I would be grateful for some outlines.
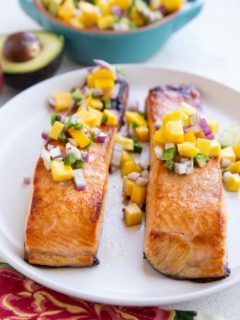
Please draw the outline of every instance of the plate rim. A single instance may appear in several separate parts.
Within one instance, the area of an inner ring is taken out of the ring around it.
[[[4,261],[27,277],[55,291],[80,299],[106,304],[130,306],[151,306],[171,304],[196,300],[229,288],[240,283],[240,275],[230,278],[226,282],[223,280],[219,281],[212,287],[202,289],[192,293],[180,294],[165,298],[161,297],[137,297],[139,298],[129,300],[129,298],[125,299],[112,298],[107,295],[101,294],[101,296],[88,293],[82,293],[75,289],[66,288],[63,286],[49,280],[44,276],[40,276],[33,270],[28,268],[28,266],[21,263],[15,258],[11,252],[4,252],[4,241],[0,243],[0,254]],[[145,69],[156,70],[163,72],[179,74],[181,76],[187,76],[222,87],[225,89],[230,90],[232,94],[239,95],[240,99],[240,91],[212,78],[203,76],[199,74],[172,68],[167,68],[152,64],[115,64],[122,68]],[[22,95],[28,94],[32,89],[42,85],[44,83],[53,82],[62,78],[74,76],[77,74],[85,72],[88,68],[78,68],[78,69],[60,74],[49,79],[40,82],[19,93],[0,107],[0,120],[11,103],[14,107],[14,101]],[[0,236],[7,241],[9,241],[4,235],[0,228]]]

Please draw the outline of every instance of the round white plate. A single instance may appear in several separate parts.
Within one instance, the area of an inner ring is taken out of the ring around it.
[[[226,192],[227,210],[229,219],[228,236],[229,265],[232,271],[230,277],[220,281],[202,284],[185,281],[176,281],[165,277],[154,271],[143,257],[143,246],[144,226],[131,228],[126,228],[122,222],[121,181],[118,172],[111,176],[106,201],[104,224],[98,254],[100,265],[89,268],[42,268],[29,265],[23,260],[24,226],[28,202],[29,186],[23,185],[23,176],[32,175],[42,142],[40,135],[43,130],[49,128],[49,111],[46,100],[49,95],[60,89],[67,90],[81,82],[85,74],[85,70],[77,70],[43,82],[26,90],[8,102],[0,111],[0,250],[0,254],[6,261],[23,274],[46,286],[63,293],[76,297],[98,302],[120,305],[126,305],[145,306],[175,303],[199,298],[224,289],[240,281],[240,254],[238,249],[240,241],[240,215],[239,211],[240,195]],[[149,88],[161,84],[172,84],[195,83],[201,92],[202,100],[206,115],[219,121],[222,130],[233,124],[239,123],[240,117],[239,109],[240,103],[240,93],[213,81],[197,76],[182,72],[138,65],[133,66],[129,65],[123,67],[126,73],[131,88],[130,100],[137,99],[143,104]]]

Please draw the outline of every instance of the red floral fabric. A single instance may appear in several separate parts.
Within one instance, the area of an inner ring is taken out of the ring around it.
[[[62,319],[75,320],[169,320],[175,318],[175,311],[167,311],[157,307],[146,308],[126,307],[118,307],[98,304],[75,299],[56,292],[36,283],[15,271],[5,264],[0,264],[0,320],[16,320],[20,319],[29,320],[58,320]]]

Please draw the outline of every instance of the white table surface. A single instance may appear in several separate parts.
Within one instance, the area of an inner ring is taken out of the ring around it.
[[[240,90],[240,0],[206,0],[205,6],[202,12],[194,21],[174,35],[161,51],[146,63],[151,64],[188,71],[214,79]],[[236,320],[240,319],[240,285],[225,291],[200,300],[167,306],[170,308],[174,308],[215,313],[225,317],[228,320]],[[17,0],[9,0],[2,3],[0,11],[0,33],[8,33],[23,30],[39,28],[31,19],[22,12],[18,4]],[[61,73],[79,68],[79,66],[65,57],[62,65],[58,72]],[[6,85],[0,98],[0,106],[10,98],[14,96],[17,92]]]

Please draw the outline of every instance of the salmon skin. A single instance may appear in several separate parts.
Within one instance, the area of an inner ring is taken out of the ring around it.
[[[205,282],[221,279],[229,275],[230,270],[227,268],[226,235],[227,222],[224,201],[220,161],[216,158],[210,158],[205,168],[195,168],[193,174],[181,175],[168,172],[164,166],[164,162],[156,159],[152,140],[155,130],[154,125],[155,121],[160,120],[164,114],[178,109],[181,102],[188,102],[202,113],[200,102],[200,94],[194,85],[177,87],[169,86],[157,87],[149,91],[146,101],[146,108],[150,130],[151,169],[147,193],[146,212],[146,224],[144,246],[145,256],[154,269],[167,276],[177,279],[184,279]]]
[[[114,142],[114,138],[118,130],[118,126],[112,127],[102,126],[100,130],[107,134],[107,138],[104,143],[94,143],[89,149],[89,162],[84,163],[84,176],[87,187],[85,191],[77,191],[72,181],[57,182],[53,180],[51,172],[47,171],[44,166],[42,159],[40,157],[37,163],[34,175],[32,193],[26,225],[25,238],[25,259],[32,264],[54,267],[71,266],[85,267],[86,266],[93,266],[99,262],[96,256],[99,243],[103,220],[105,196],[108,182],[109,166]],[[117,110],[120,124],[125,110],[128,94],[128,86],[126,82],[122,82],[119,96],[115,101],[114,109]],[[54,144],[63,147],[58,141]]]

